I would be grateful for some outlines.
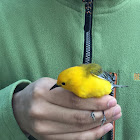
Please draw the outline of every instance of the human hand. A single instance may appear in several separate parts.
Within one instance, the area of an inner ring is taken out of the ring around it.
[[[13,108],[15,117],[22,131],[30,134],[39,140],[64,140],[90,139],[95,140],[101,137],[106,133],[112,129],[112,124],[108,123],[121,118],[121,109],[114,98],[108,95],[104,96],[101,98],[93,98],[83,99],[78,97],[72,93],[62,88],[58,88],[51,90],[50,89],[56,82],[56,80],[49,78],[42,78],[29,85],[21,91],[14,94],[13,99]],[[105,115],[107,119],[107,123],[100,128],[101,120],[103,116],[102,111],[105,110]],[[92,109],[94,112],[96,120],[94,121],[91,116]]]

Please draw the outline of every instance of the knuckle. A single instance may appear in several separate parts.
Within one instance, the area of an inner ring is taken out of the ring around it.
[[[87,136],[84,134],[80,134],[78,138],[75,140],[87,140]]]
[[[96,108],[96,110],[102,110],[102,105],[97,105]]]
[[[37,121],[35,121],[32,125],[32,130],[37,134],[41,134],[42,132],[42,130],[40,126],[41,126],[39,122]]]
[[[102,137],[100,133],[100,131],[96,131],[95,135],[94,133],[94,138],[97,139],[101,138]]]
[[[71,103],[73,108],[80,109],[81,105],[81,99],[78,97],[74,95],[73,95],[71,99],[70,97],[70,101]]]
[[[37,99],[43,97],[44,89],[43,91],[43,87],[42,89],[39,85],[36,85],[33,90],[33,95],[32,95],[34,99]]]
[[[113,109],[112,107],[112,116],[110,117],[113,117],[121,113],[121,109],[120,105],[117,104]],[[109,113],[109,112],[108,111],[108,113]]]
[[[94,110],[101,110],[101,107],[97,105],[95,107],[94,105]]]
[[[77,136],[76,140],[97,140],[97,139],[93,134],[93,132],[92,134],[89,130],[89,132],[83,132],[78,135]]]
[[[86,140],[88,139],[84,136],[86,135],[83,135],[81,132],[76,138],[75,140]]]
[[[84,125],[88,124],[89,122],[90,124],[89,113],[87,113],[83,111],[82,113],[75,113],[73,116],[73,117],[76,122],[77,126],[81,128],[85,126]]]
[[[41,111],[37,105],[32,106],[29,110],[29,116],[32,118],[36,118],[41,116]]]
[[[104,102],[105,101],[99,100],[97,99],[95,106],[94,105],[95,110],[104,110],[102,109],[106,108],[106,106]]]
[[[34,132],[35,133],[39,135],[46,135],[50,134],[49,131],[48,126],[46,126],[43,122],[39,120],[35,120],[33,124],[32,125],[32,129]]]

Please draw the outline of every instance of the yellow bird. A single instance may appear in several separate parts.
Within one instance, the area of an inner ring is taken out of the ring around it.
[[[65,70],[60,73],[57,80],[57,84],[54,85],[51,89],[55,88],[56,87],[61,87],[72,92],[78,96],[82,98],[99,97],[101,97],[105,95],[110,94],[113,88],[116,87],[125,87],[120,85],[115,85],[101,76],[101,75],[103,72],[102,68],[100,65],[93,63],[89,63],[91,64],[84,64],[77,66],[69,68]]]

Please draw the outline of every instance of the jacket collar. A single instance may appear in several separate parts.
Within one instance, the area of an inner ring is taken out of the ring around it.
[[[126,5],[130,0],[93,0],[94,12],[97,13],[102,13],[102,14],[115,11],[120,9]]]

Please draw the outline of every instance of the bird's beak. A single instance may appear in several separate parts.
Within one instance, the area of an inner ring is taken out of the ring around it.
[[[51,90],[57,87],[62,87],[59,85],[55,84],[54,86],[49,89]]]

